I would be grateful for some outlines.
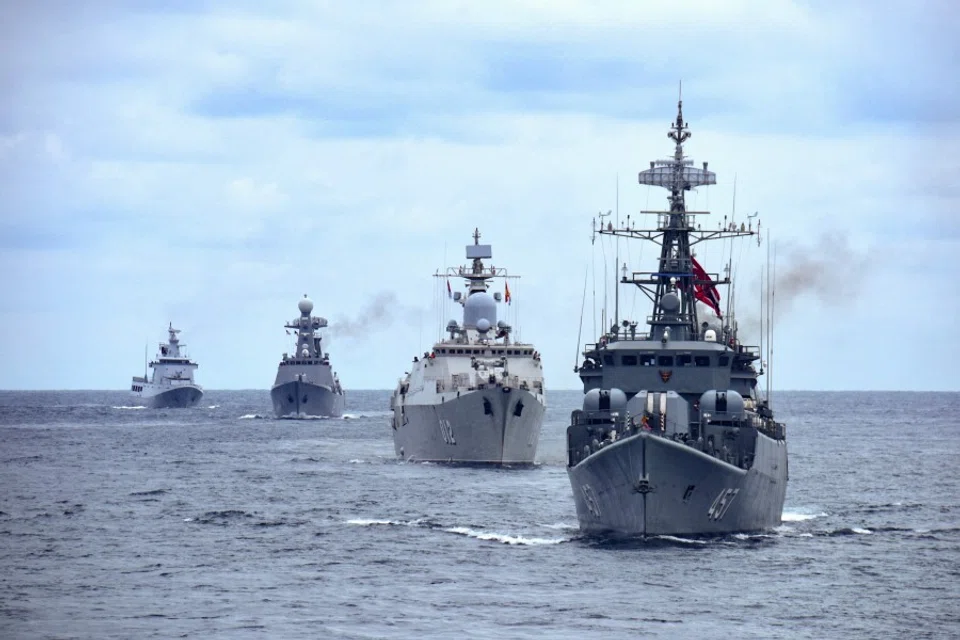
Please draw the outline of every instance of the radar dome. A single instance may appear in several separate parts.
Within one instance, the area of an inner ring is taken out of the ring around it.
[[[298,306],[299,309],[302,314],[307,315],[311,313],[313,309],[314,305],[312,301],[304,295],[304,298],[299,301]]]
[[[669,313],[674,313],[678,311],[680,307],[680,300],[676,293],[668,292],[662,296],[660,305],[662,310]]]
[[[486,333],[491,327],[491,323],[485,318],[481,318],[477,321],[476,326],[477,330],[481,333]]]
[[[497,314],[496,303],[491,295],[484,291],[480,291],[470,294],[464,303],[463,320],[465,328],[476,328],[479,320],[486,319],[488,323],[488,327],[497,322]]]

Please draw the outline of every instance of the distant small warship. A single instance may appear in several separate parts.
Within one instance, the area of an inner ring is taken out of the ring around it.
[[[323,352],[319,330],[329,325],[325,318],[311,316],[314,304],[306,295],[297,303],[301,316],[284,325],[288,331],[292,330],[298,339],[294,355],[283,354],[271,392],[271,398],[276,416],[280,418],[293,417],[341,417],[344,406],[344,392],[336,374],[331,368],[329,354]]]
[[[179,329],[174,329],[171,322],[168,327],[169,337],[167,343],[160,343],[157,360],[148,363],[153,372],[148,380],[146,368],[143,377],[134,376],[132,380],[131,391],[136,398],[144,401],[147,406],[154,408],[184,408],[196,406],[203,394],[202,388],[194,382],[194,372],[199,366],[180,351],[185,345],[180,344],[178,337]]]
[[[731,284],[729,263],[724,278],[706,273],[690,249],[701,241],[758,234],[759,226],[730,223],[711,230],[694,224],[694,217],[708,212],[685,209],[684,193],[694,187],[716,184],[716,175],[683,155],[683,142],[690,137],[680,103],[669,136],[676,144],[672,159],[657,161],[639,174],[639,183],[669,189],[669,211],[643,211],[658,217],[656,229],[636,229],[630,223],[618,229],[610,223],[595,230],[602,234],[649,240],[661,245],[657,271],[633,273],[629,278],[624,265],[622,283],[639,286],[654,302],[648,333],[636,333],[637,323],[617,318],[595,344],[585,345],[583,365],[575,368],[584,384],[583,409],[573,411],[567,433],[568,471],[581,530],[590,534],[637,536],[668,534],[715,534],[766,529],[780,524],[789,475],[785,426],[775,420],[768,400],[758,387],[758,376],[763,375],[762,347],[742,345],[730,306],[724,319],[717,286]],[[703,304],[709,320],[699,324],[697,301]]]
[[[536,455],[545,407],[542,367],[539,354],[531,344],[512,342],[512,326],[497,320],[497,303],[510,301],[508,277],[505,269],[484,266],[482,260],[492,258],[491,245],[479,245],[479,230],[474,231],[474,244],[466,246],[466,257],[473,265],[448,269],[446,274],[448,295],[464,307],[462,325],[451,319],[445,328],[450,337],[437,343],[421,357],[414,357],[411,371],[400,380],[391,398],[392,430],[397,457],[407,460],[504,465],[533,464]],[[450,288],[449,277],[463,278],[467,284],[466,298]],[[488,293],[488,281],[495,278],[505,278],[505,292]]]

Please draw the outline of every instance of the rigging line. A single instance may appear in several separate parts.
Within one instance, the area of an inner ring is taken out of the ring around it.
[[[574,369],[575,373],[577,370],[580,353],[580,348],[582,336],[583,315],[584,315],[585,298],[587,282],[588,268],[585,268],[585,276],[583,294],[581,308],[580,321],[576,350],[575,354]]]
[[[595,255],[596,251],[595,244],[592,243],[592,252],[591,250],[592,266],[591,271],[592,277],[593,311],[592,309],[593,329],[593,335],[595,339],[600,337],[598,336],[596,328],[597,313],[596,306],[596,262]]]

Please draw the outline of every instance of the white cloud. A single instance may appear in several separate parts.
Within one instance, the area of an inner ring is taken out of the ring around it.
[[[282,325],[303,292],[312,295],[322,316],[356,318],[380,292],[396,292],[398,305],[365,339],[332,337],[330,351],[343,381],[353,387],[390,387],[414,353],[425,350],[446,319],[433,311],[435,269],[458,262],[474,226],[494,245],[494,263],[524,276],[512,293],[522,313],[522,336],[539,346],[553,388],[575,388],[572,359],[579,324],[584,268],[602,263],[601,246],[613,270],[613,245],[589,245],[590,216],[615,207],[615,179],[619,173],[621,216],[663,206],[665,193],[636,185],[635,173],[672,150],[665,131],[674,117],[677,80],[684,79],[685,112],[694,133],[687,151],[719,173],[721,185],[689,194],[690,205],[714,210],[711,225],[730,212],[736,175],[738,217],[754,210],[781,241],[813,247],[824,234],[841,238],[868,265],[858,297],[844,306],[809,295],[795,302],[779,333],[778,383],[793,388],[960,387],[949,363],[935,364],[923,382],[877,357],[877,343],[914,318],[912,306],[883,302],[886,281],[929,296],[946,294],[955,309],[958,233],[950,215],[959,196],[948,189],[958,164],[956,123],[926,126],[899,96],[906,88],[926,89],[947,67],[923,46],[931,19],[901,27],[887,14],[875,29],[856,11],[785,2],[695,3],[684,10],[695,18],[677,25],[676,9],[663,3],[532,2],[491,4],[432,2],[364,10],[341,3],[290,2],[151,13],[120,13],[109,3],[18,16],[0,76],[13,100],[0,110],[0,203],[2,207],[4,328],[30,346],[14,353],[17,378],[0,378],[1,386],[123,387],[136,369],[145,334],[154,342],[170,319],[182,327],[208,387],[268,386],[285,343]],[[52,314],[70,314],[69,335],[106,335],[108,357],[42,373],[28,363],[63,357],[42,335]],[[914,78],[884,89],[891,42],[905,48],[892,68],[911,62]],[[839,368],[813,369],[807,362],[839,362],[838,332],[845,359],[872,363],[855,382]],[[655,248],[621,244],[621,261],[651,269]],[[765,250],[743,251],[742,274],[757,273]],[[622,292],[638,318],[649,311],[642,297]],[[589,291],[583,339],[593,341],[592,295]],[[700,254],[718,271],[722,252],[718,246]],[[941,265],[934,269],[915,257],[934,251]]]

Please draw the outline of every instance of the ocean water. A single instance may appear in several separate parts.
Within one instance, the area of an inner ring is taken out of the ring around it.
[[[0,638],[730,638],[960,638],[960,393],[778,393],[773,400],[778,417],[788,422],[791,474],[783,525],[767,533],[708,539],[666,537],[626,543],[581,538],[564,465],[564,430],[569,412],[581,402],[579,392],[552,392],[535,469],[480,469],[395,461],[385,391],[350,391],[344,420],[274,420],[266,391],[209,391],[196,410],[134,409],[126,392],[0,392]]]

